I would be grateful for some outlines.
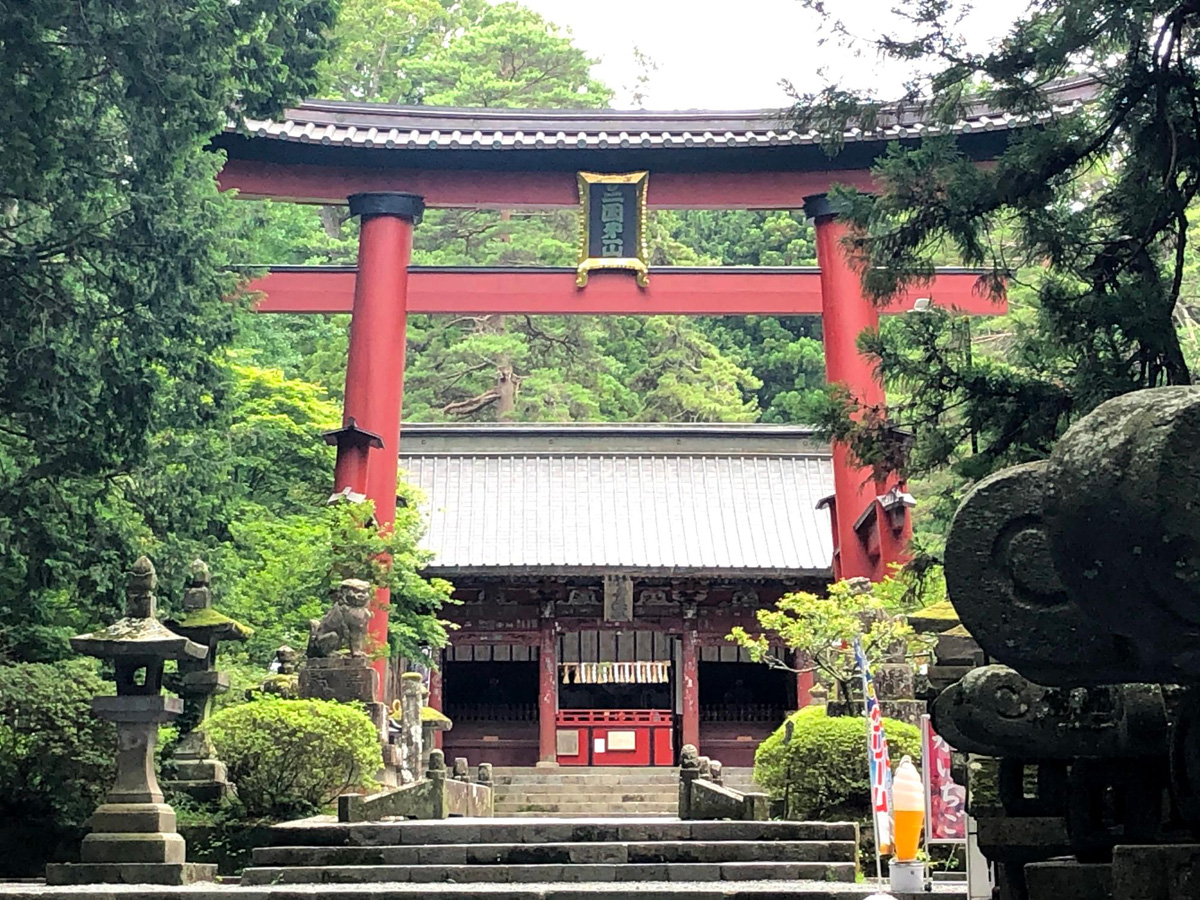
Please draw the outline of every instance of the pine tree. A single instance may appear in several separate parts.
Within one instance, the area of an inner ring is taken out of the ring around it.
[[[925,473],[950,465],[970,479],[1004,464],[1043,456],[1068,423],[1110,397],[1143,387],[1190,382],[1190,371],[1176,328],[1190,262],[1189,225],[1200,180],[1200,74],[1194,62],[1200,46],[1200,5],[1172,0],[1044,0],[1034,3],[993,50],[972,53],[954,33],[956,4],[910,0],[899,5],[907,31],[879,39],[876,49],[893,58],[918,62],[933,75],[912,82],[904,103],[934,122],[951,123],[983,92],[990,106],[1020,115],[1046,117],[1038,126],[1015,130],[994,166],[981,167],[968,160],[953,138],[932,138],[912,147],[893,147],[877,165],[877,195],[840,191],[834,198],[857,231],[849,249],[858,256],[867,292],[880,299],[927,278],[934,262],[951,258],[992,271],[980,287],[992,291],[1007,279],[1013,312],[1004,323],[971,325],[944,313],[899,317],[861,340],[902,402],[856,426],[841,410],[834,423],[840,435],[879,459],[897,424],[915,429],[917,442],[907,467]],[[798,117],[836,135],[851,118],[868,128],[886,111],[877,99],[832,90],[798,99]],[[1086,78],[1087,101],[1074,109],[1055,108],[1052,88],[1066,78]]]

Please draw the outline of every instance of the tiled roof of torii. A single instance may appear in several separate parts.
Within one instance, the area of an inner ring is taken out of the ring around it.
[[[245,125],[249,136],[290,142],[374,149],[528,150],[533,149],[672,149],[698,147],[738,148],[820,144],[822,137],[816,130],[796,131],[787,120],[786,110],[725,111],[547,110],[405,106],[311,99],[288,111],[282,121],[250,120]],[[1095,82],[1087,77],[1062,81],[1048,90],[1054,109],[1033,116],[1017,115],[990,107],[985,100],[971,105],[963,119],[949,126],[923,122],[921,108],[910,106],[882,112],[877,128],[867,131],[855,127],[842,135],[847,143],[904,140],[949,133],[961,135],[1026,127],[1074,110],[1095,94]]]

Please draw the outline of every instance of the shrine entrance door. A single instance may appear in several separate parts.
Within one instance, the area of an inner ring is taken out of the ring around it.
[[[676,684],[674,659],[676,639],[653,631],[583,629],[563,634],[560,640],[560,673],[556,719],[556,761],[563,766],[671,766],[676,763]]]

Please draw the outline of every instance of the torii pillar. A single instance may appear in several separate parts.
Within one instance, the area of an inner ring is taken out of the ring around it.
[[[891,563],[907,561],[911,534],[910,497],[896,476],[877,482],[872,470],[857,463],[846,444],[834,443],[833,451],[834,495],[829,505],[834,542],[834,577],[840,579],[864,576],[876,582],[889,575]],[[825,193],[805,198],[804,212],[814,221],[821,286],[823,342],[828,383],[841,384],[861,407],[883,407],[886,401],[884,389],[868,361],[859,350],[857,342],[861,332],[879,329],[879,313],[869,298],[863,296],[860,277],[847,256],[842,243],[849,230],[846,224],[839,221]]]
[[[411,257],[413,229],[425,209],[422,196],[398,192],[352,194],[349,198],[350,215],[360,217],[360,233],[352,319],[351,323],[342,430],[328,435],[337,446],[334,493],[350,491],[373,501],[375,518],[381,527],[391,526],[395,518],[406,333],[408,269]],[[371,642],[374,647],[387,646],[389,591],[380,590],[369,627]],[[386,659],[375,661],[381,692],[386,684]]]

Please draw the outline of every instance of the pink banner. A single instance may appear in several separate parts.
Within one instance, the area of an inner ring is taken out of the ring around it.
[[[957,843],[966,841],[966,788],[954,781],[952,770],[952,758],[953,748],[931,728],[930,716],[922,716],[922,765],[926,796],[926,843]]]

